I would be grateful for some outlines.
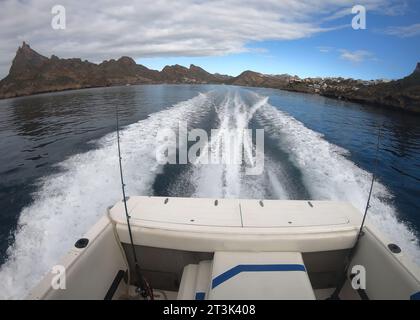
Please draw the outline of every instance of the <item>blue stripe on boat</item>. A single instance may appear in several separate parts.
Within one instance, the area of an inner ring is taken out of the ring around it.
[[[410,296],[410,300],[420,300],[420,291],[416,293],[415,293]]]
[[[301,271],[306,272],[305,266],[301,264],[270,264],[264,265],[259,264],[255,265],[238,265],[232,268],[216,277],[212,281],[212,290],[219,285],[240,273],[245,272],[264,272],[287,271]]]
[[[196,300],[204,300],[205,298],[205,293],[203,292],[196,292],[195,299]]]

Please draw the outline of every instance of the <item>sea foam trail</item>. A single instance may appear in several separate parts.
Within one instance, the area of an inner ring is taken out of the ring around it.
[[[371,181],[371,174],[360,168],[345,157],[348,151],[326,141],[322,135],[309,129],[292,117],[268,103],[258,110],[256,117],[264,126],[266,135],[270,135],[278,142],[278,146],[289,154],[291,160],[300,169],[305,185],[314,200],[338,200],[351,202],[359,211],[364,212]],[[385,186],[376,180],[374,187],[368,219],[385,234],[392,241],[399,244],[416,263],[420,265],[420,252],[415,234],[404,224],[398,221],[396,211],[390,203],[392,196]]]
[[[278,177],[282,177],[281,164],[276,163],[265,154],[264,173],[261,175],[246,176],[244,163],[238,164],[228,164],[224,163],[207,165],[193,164],[189,172],[185,173],[181,180],[188,180],[194,185],[195,189],[194,197],[243,198],[265,198],[267,195],[267,186],[270,190],[270,196],[279,199],[288,199],[288,194]],[[267,103],[268,98],[255,96],[247,92],[249,101],[245,101],[242,90],[230,90],[226,92],[223,100],[220,104],[215,106],[215,112],[217,116],[217,129],[239,130],[238,135],[241,130],[248,128],[251,120],[257,110]],[[245,139],[243,146],[240,144],[227,145],[223,135],[223,131],[220,131],[218,135],[214,136],[207,145],[210,149],[210,157],[215,157],[220,159],[229,152],[235,156],[245,155],[253,152],[255,148],[249,139]],[[237,141],[241,140],[236,136]]]
[[[116,142],[116,133],[111,133],[97,142],[97,149],[71,157],[58,165],[62,169],[60,173],[43,179],[31,205],[23,209],[18,222],[19,226],[15,236],[15,243],[8,250],[8,260],[0,267],[0,299],[23,298],[29,291],[71,247],[76,239],[85,233],[104,213],[107,207],[121,199],[121,192]],[[187,120],[194,121],[205,115],[212,100],[211,93],[199,95],[166,110],[152,114],[146,119],[126,127],[121,133],[121,144],[127,194],[146,195],[152,193],[152,187],[156,174],[160,172],[161,166],[157,164],[155,155],[156,145],[155,134],[159,128],[177,128],[179,122]]]

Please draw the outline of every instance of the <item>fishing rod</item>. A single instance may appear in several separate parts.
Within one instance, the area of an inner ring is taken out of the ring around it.
[[[116,106],[116,124],[117,140],[119,163],[119,168],[123,199],[124,207],[130,241],[135,268],[137,279],[136,285],[140,293],[145,300],[148,296],[152,300],[154,299],[153,290],[147,281],[144,277],[142,273],[135,249],[131,228],[130,219],[131,218],[128,213],[127,204],[127,199],[125,191],[125,185],[123,176],[122,163],[121,149],[120,144],[119,123],[119,119],[118,106]]]
[[[329,300],[339,300],[339,295],[347,279],[347,275],[353,258],[357,250],[358,245],[360,241],[360,239],[364,234],[363,230],[369,208],[371,207],[370,203],[373,187],[375,181],[379,163],[379,152],[380,148],[381,130],[383,125],[382,123],[380,127],[379,125],[378,134],[376,148],[375,159],[375,163],[370,186],[369,193],[364,213],[362,221],[354,244],[346,258],[346,264],[342,275],[334,291],[328,299]]]

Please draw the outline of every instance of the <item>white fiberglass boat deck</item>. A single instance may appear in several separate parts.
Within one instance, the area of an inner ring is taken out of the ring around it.
[[[338,284],[343,272],[350,249],[354,246],[361,222],[361,213],[347,203],[323,201],[295,201],[132,197],[127,200],[127,204],[135,252],[141,267],[141,272],[153,289],[155,299],[324,299],[330,296]],[[49,274],[30,292],[29,299],[132,299],[141,298],[132,284],[138,280],[123,201],[120,201],[107,212],[60,262],[66,269],[66,289],[54,289],[55,274]],[[415,299],[419,297],[420,287],[420,271],[396,244],[392,244],[370,225],[366,224],[350,266],[361,265],[366,272],[366,288],[353,289],[349,273],[338,298],[344,299]]]

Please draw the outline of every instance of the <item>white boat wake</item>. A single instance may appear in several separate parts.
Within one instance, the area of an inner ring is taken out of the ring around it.
[[[237,164],[197,165],[192,167],[189,179],[194,185],[196,190],[193,196],[197,197],[246,198],[264,198],[267,180],[267,176],[271,177],[276,187],[276,198],[280,199],[284,199],[288,198],[286,193],[278,179],[280,173],[274,174],[275,167],[269,164],[270,159],[267,159],[264,174],[255,176],[246,176],[243,165]],[[248,106],[241,97],[238,91],[229,91],[222,104],[215,108],[218,120],[218,129],[239,129],[240,130],[248,128],[250,121],[258,109],[267,103],[268,98],[257,99],[251,106]],[[227,148],[221,132],[211,142],[210,151],[214,154],[220,151],[220,156],[226,154]],[[242,152],[247,153],[251,153],[254,147],[249,140],[245,140],[243,145],[233,145],[233,150],[228,151],[239,157]]]

